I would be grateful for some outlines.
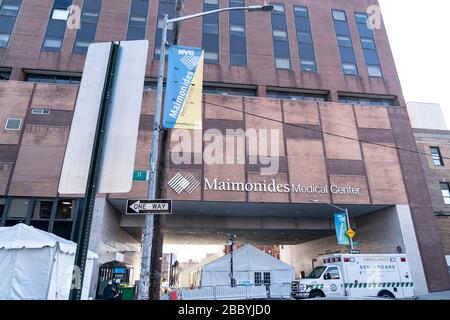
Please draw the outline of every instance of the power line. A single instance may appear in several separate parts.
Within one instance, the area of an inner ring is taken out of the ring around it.
[[[244,114],[254,116],[263,119],[288,125],[307,130],[323,134],[345,139],[358,142],[374,145],[386,148],[393,149],[400,151],[408,152],[421,155],[429,156],[433,157],[433,155],[428,153],[414,150],[407,149],[396,146],[388,145],[381,143],[373,142],[356,138],[346,136],[334,133],[329,132],[314,128],[305,126],[298,124],[288,123],[278,120],[250,112],[237,110],[226,106],[210,102],[203,100],[203,103],[207,104],[212,105],[226,109],[237,112],[241,112]],[[442,159],[450,160],[450,158],[448,157],[441,156]]]

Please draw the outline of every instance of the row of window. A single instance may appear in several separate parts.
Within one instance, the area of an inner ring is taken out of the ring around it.
[[[268,88],[266,92],[266,97],[271,98],[293,100],[320,101],[329,101],[328,93],[313,93],[284,90],[278,90],[275,88]],[[257,97],[257,91],[256,87],[233,87],[207,84],[205,83],[203,87],[203,92],[206,94],[210,94]],[[26,74],[25,81],[35,82],[79,85],[81,81],[81,76],[68,76],[44,74]],[[386,99],[388,98],[364,97],[356,97],[341,95],[339,95],[339,102],[349,104],[357,104],[371,106],[395,106],[395,98]],[[144,85],[144,90],[156,90],[156,82],[146,81]]]
[[[370,106],[394,106],[395,104],[395,99],[392,98],[388,99],[384,98],[362,97],[353,97],[349,96],[339,95],[339,100],[337,100],[341,103],[350,104],[356,104]]]
[[[42,198],[8,198],[4,197],[0,199],[0,226],[12,226],[19,223],[25,223],[41,230],[50,232],[69,240],[73,240],[75,235],[74,226],[76,222],[76,218],[80,209],[80,201],[72,199],[62,199],[58,198],[54,199]]]
[[[307,72],[317,72],[317,68],[309,14],[307,7],[294,5],[293,9],[301,70]],[[285,69],[292,69],[287,25],[284,4],[273,4],[274,8],[271,15],[273,46],[276,68]],[[69,16],[72,0],[54,0],[42,47],[46,51],[59,51],[62,46]],[[340,56],[343,73],[349,75],[359,75],[349,27],[345,11],[333,10],[332,14]],[[73,52],[85,54],[90,43],[94,42],[102,4],[102,0],[85,0],[82,7],[80,27],[77,31]],[[229,12],[230,58],[231,65],[247,66],[246,21],[244,11],[235,10]],[[355,18],[366,65],[369,76],[383,77],[372,31],[367,24],[368,16],[364,13],[355,13]],[[205,63],[219,64],[220,45],[219,29],[219,14],[203,16],[202,21],[202,47],[205,51]],[[145,39],[146,28],[148,16],[149,0],[132,0],[128,23],[127,40],[134,40]],[[0,9],[0,47],[7,47],[21,5],[23,0],[3,0]],[[155,35],[155,44],[154,58],[159,58],[160,49],[159,42],[161,38],[163,15],[167,14],[171,17],[176,16],[176,0],[159,0],[157,29]],[[203,11],[219,9],[219,0],[203,0]],[[246,5],[246,0],[229,0],[229,7],[242,7]],[[169,25],[168,41],[173,42],[173,26]]]
[[[301,70],[311,72],[316,72],[317,68],[308,9],[302,6],[294,6],[294,13]],[[359,75],[358,69],[346,13],[345,11],[337,10],[333,10],[332,15],[343,73],[347,75]],[[274,9],[271,14],[273,43],[275,60],[276,67],[282,69],[291,69],[291,61],[287,26],[285,12],[285,8],[283,4],[274,4]],[[378,56],[372,31],[368,26],[368,15],[364,13],[355,13],[355,17],[368,74],[373,77],[382,77],[381,65]]]
[[[440,167],[444,166],[444,162],[441,151],[439,147],[430,147],[430,150],[432,159],[435,166]],[[447,182],[440,182],[440,186],[445,205],[450,205],[450,184]]]

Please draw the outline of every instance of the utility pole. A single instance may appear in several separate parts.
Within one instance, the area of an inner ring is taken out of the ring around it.
[[[149,155],[149,162],[150,172],[148,186],[147,199],[152,200],[156,199],[157,191],[165,188],[165,182],[163,188],[157,188],[159,182],[165,179],[164,170],[160,170],[160,152],[168,152],[167,148],[161,149],[161,135],[162,131],[161,124],[163,87],[165,68],[165,60],[168,43],[167,38],[168,25],[190,19],[232,10],[246,10],[250,12],[263,11],[267,12],[273,10],[273,6],[265,4],[242,7],[223,8],[194,14],[186,16],[181,16],[171,19],[165,14],[163,18],[162,37],[157,82],[157,88],[154,112],[154,119],[152,131],[152,140],[151,151]],[[153,215],[146,215],[143,235],[143,239],[141,263],[141,273],[140,277],[138,299],[143,300],[149,299],[150,287],[152,292],[151,298],[158,300],[160,284],[158,280],[161,276],[161,260],[163,229],[164,218]],[[184,0],[180,0],[176,7],[182,9]],[[165,166],[169,164],[166,156]]]

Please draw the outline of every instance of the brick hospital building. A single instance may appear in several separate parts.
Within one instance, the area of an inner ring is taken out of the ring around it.
[[[345,252],[346,248],[336,244],[331,203],[348,209],[361,253],[407,253],[417,293],[450,289],[450,279],[431,201],[427,187],[390,46],[383,22],[379,20],[380,28],[369,29],[367,9],[377,0],[318,1],[300,0],[275,0],[273,12],[252,12],[236,11],[182,22],[178,38],[178,44],[203,48],[205,52],[203,120],[204,129],[278,129],[280,133],[279,146],[279,171],[269,178],[260,174],[263,163],[249,163],[249,159],[261,154],[252,154],[247,144],[244,163],[226,164],[170,164],[168,180],[178,174],[192,176],[201,184],[191,192],[177,192],[169,188],[169,197],[174,199],[174,213],[165,220],[165,243],[225,244],[229,233],[235,234],[237,242],[267,246],[280,245],[280,258],[295,267],[297,275],[310,271],[315,260],[328,252]],[[22,222],[72,240],[76,239],[83,195],[69,197],[58,194],[58,184],[88,45],[94,42],[146,39],[150,42],[135,169],[146,170],[150,145],[161,30],[159,21],[164,13],[175,16],[175,0],[67,0],[0,0],[0,222],[0,226],[10,226]],[[114,260],[120,254],[126,264],[134,268],[134,278],[139,275],[143,217],[125,216],[126,199],[146,198],[147,182],[135,181],[131,193],[98,195],[89,249],[99,254],[99,264]],[[204,179],[242,183],[260,183],[264,180],[273,180],[278,184],[356,187],[359,193],[271,192],[213,190],[205,187]],[[223,7],[262,4],[260,0],[184,0],[184,15]],[[69,13],[67,7],[73,4],[81,8],[81,29],[68,28]],[[191,154],[201,154],[207,141]],[[171,42],[175,33],[172,28],[168,33]],[[98,275],[94,270],[94,287]]]

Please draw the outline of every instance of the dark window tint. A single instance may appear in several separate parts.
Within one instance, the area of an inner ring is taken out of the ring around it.
[[[238,96],[256,96],[256,88],[239,88],[227,87],[217,86],[205,84],[203,88],[203,93],[206,94],[231,95]]]
[[[262,276],[261,272],[255,272],[254,274],[254,278],[255,286],[261,286],[262,284]]]
[[[440,148],[438,147],[430,147],[430,149],[433,161],[436,167],[437,166],[442,166],[444,165],[442,156],[441,155]]]
[[[13,31],[20,8],[21,4],[22,4],[22,0],[4,0],[0,6],[0,48],[7,48],[11,35]]]
[[[312,37],[308,10],[306,7],[298,6],[294,6],[294,14],[296,26],[298,47],[299,49],[301,71],[316,72],[317,70],[313,41]]]
[[[285,12],[285,8],[283,4],[273,4],[274,9],[271,13],[272,33],[273,43],[275,62],[275,67],[281,69],[291,69],[290,51],[288,39],[288,33]]]
[[[20,220],[22,221],[26,219],[28,213],[28,209],[30,204],[30,199],[17,198],[13,198],[15,199],[12,199],[10,204],[7,216],[8,219],[15,219]]]
[[[75,206],[75,200],[59,200],[57,205],[57,209],[55,219],[60,220],[69,220],[73,219],[73,215]]]
[[[213,14],[202,17],[202,48],[204,49],[204,53],[205,63],[215,64],[219,64],[219,14]],[[219,8],[219,4],[218,0],[204,0],[203,5],[203,11],[215,10]],[[236,46],[240,43],[236,42],[233,49],[237,51]],[[234,40],[236,41],[236,35],[232,40],[230,36],[230,41]],[[230,19],[238,19],[235,17],[231,18],[231,11],[230,13]],[[242,49],[239,50],[242,52]],[[231,46],[230,51],[231,53]]]
[[[69,13],[68,7],[72,4],[72,0],[55,0],[52,7],[48,24],[42,47],[43,51],[60,51],[63,41],[67,24]]]
[[[230,46],[230,64],[243,66],[247,65],[247,59],[246,36],[246,28],[245,11],[229,11],[229,24]],[[241,7],[245,6],[245,0],[229,0],[229,7]]]
[[[270,272],[264,272],[263,284],[266,285],[270,285],[271,283],[271,276]]]
[[[86,53],[89,45],[95,41],[96,32],[102,3],[102,0],[85,0],[83,6],[81,17],[81,28],[77,32],[74,48],[73,52],[80,53]]]
[[[326,101],[327,99],[327,94],[315,94],[311,93],[293,92],[285,91],[271,90],[267,90],[266,92],[266,96],[270,98],[282,99],[293,100],[317,101]]]
[[[68,84],[79,85],[81,81],[81,76],[69,76],[55,75],[33,74],[27,74],[25,78],[27,80],[25,81],[34,82],[51,83],[64,84]]]
[[[10,78],[11,72],[9,71],[0,71],[0,80],[9,80]]]
[[[369,28],[368,19],[368,15],[364,13],[355,13],[355,17],[357,24],[358,31],[365,61],[368,73],[369,76],[376,77],[381,77],[383,76],[379,59],[376,47],[372,30]]]
[[[155,37],[155,41],[154,58],[159,59],[161,47],[161,42],[163,23],[163,18],[165,13],[171,18],[176,17],[176,0],[159,0],[157,26]],[[167,41],[171,44],[173,43],[174,39],[173,24],[169,24],[167,34]]]
[[[145,35],[147,20],[149,0],[132,0],[129,19],[127,36],[127,40],[140,40],[145,39]]]
[[[344,74],[351,75],[357,75],[358,73],[357,65],[352,42],[346,14],[344,11],[336,10],[332,10],[332,15],[338,44],[341,62],[342,69]]]
[[[33,220],[50,219],[52,211],[53,203],[53,201],[49,200],[36,200],[34,203],[34,207],[32,217]]]
[[[359,97],[343,96],[339,96],[339,102],[343,103],[354,104],[364,105],[371,106],[393,106],[396,104],[395,103],[394,99],[379,98],[369,97]]]

